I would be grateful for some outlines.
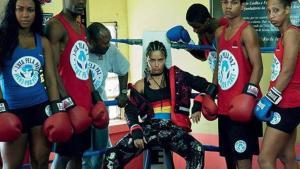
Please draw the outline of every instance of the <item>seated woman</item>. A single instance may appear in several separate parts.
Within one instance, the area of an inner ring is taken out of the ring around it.
[[[146,77],[136,82],[135,86],[131,86],[129,101],[125,108],[125,113],[130,129],[130,133],[125,136],[115,145],[106,152],[104,168],[122,168],[132,159],[148,148],[157,145],[175,152],[186,159],[186,169],[202,169],[204,166],[204,150],[202,144],[190,135],[191,127],[189,116],[191,89],[201,92],[205,92],[205,89],[211,84],[201,77],[194,76],[187,72],[185,72],[174,66],[167,70],[165,65],[167,54],[164,44],[158,41],[149,42],[146,53],[148,65],[148,72]],[[192,112],[192,120],[198,122],[200,118],[200,111],[201,105],[198,101],[193,107]],[[143,122],[139,122],[138,115],[142,121]]]

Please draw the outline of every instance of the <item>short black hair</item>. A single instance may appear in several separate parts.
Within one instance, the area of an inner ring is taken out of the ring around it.
[[[245,3],[247,1],[245,0],[240,0],[240,3]]]
[[[197,22],[204,23],[208,18],[212,18],[207,8],[204,5],[197,3],[192,5],[188,8],[186,15],[186,21],[189,22]]]
[[[100,38],[98,37],[103,37],[103,35],[105,35],[110,34],[110,33],[109,29],[105,27],[102,23],[96,22],[92,23],[89,27],[88,25],[87,32],[87,38],[88,40],[93,39]]]

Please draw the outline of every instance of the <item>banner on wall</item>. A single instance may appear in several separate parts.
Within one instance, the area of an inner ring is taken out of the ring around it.
[[[245,20],[249,21],[256,30],[260,39],[260,46],[265,47],[274,47],[276,44],[277,38],[279,33],[277,28],[272,25],[269,21],[267,17],[266,8],[266,1],[264,0],[252,0],[246,2],[246,7],[242,15]],[[291,10],[291,22],[295,25],[300,26],[300,1],[295,1],[292,3]],[[211,12],[212,16],[216,18],[220,18],[223,15],[221,6],[220,1],[212,0],[210,1],[211,5]]]
[[[43,13],[43,23],[44,27],[45,25],[49,19],[53,17],[53,13]]]

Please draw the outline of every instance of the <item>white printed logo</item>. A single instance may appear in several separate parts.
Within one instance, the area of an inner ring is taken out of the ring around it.
[[[275,81],[277,78],[280,72],[281,66],[281,65],[277,57],[274,55],[273,58],[272,66],[271,71],[272,71],[271,76],[271,81]]]
[[[247,145],[245,141],[241,140],[237,140],[239,141],[236,141],[235,146],[235,151],[239,153],[241,153],[245,152],[246,148],[247,150]]]
[[[103,81],[103,72],[100,66],[96,64],[93,62],[89,62],[89,66],[92,76],[93,84],[95,89],[97,89],[102,85]]]
[[[281,120],[281,117],[279,113],[277,112],[273,112],[273,117],[270,122],[270,124],[274,125],[278,124]]]
[[[50,106],[51,105],[47,105],[45,108],[45,112],[48,117],[52,115],[52,110]]]
[[[226,90],[230,88],[234,85],[238,78],[239,70],[238,64],[235,58],[231,52],[227,50],[222,50],[219,55],[219,59],[218,74],[218,82],[221,88],[221,89]]]
[[[89,59],[88,48],[87,43],[81,40],[78,40],[74,45],[72,48],[70,55],[70,63],[72,68],[75,73],[77,78],[83,80],[87,80],[89,76],[88,59]]]
[[[216,68],[217,58],[217,52],[213,51],[210,51],[208,55],[208,62],[210,66],[211,71],[214,72],[215,66]]]
[[[17,84],[18,84],[23,87],[31,87],[35,85],[38,81],[39,77],[39,72],[41,68],[41,64],[39,60],[37,58],[30,56],[24,56],[16,61],[13,65],[12,70],[12,75]]]

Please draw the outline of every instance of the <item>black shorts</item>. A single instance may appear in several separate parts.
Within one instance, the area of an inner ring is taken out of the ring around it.
[[[232,157],[236,160],[250,159],[254,155],[260,154],[259,153],[259,142],[258,138],[263,135],[262,134],[262,123],[259,121],[255,119],[248,123],[242,123],[233,121],[227,116],[222,116],[222,115],[218,117],[219,142],[220,152],[221,157],[222,156],[228,156]]]
[[[53,151],[57,153],[62,156],[75,157],[82,157],[83,153],[91,147],[91,127],[81,133],[77,134],[73,134],[73,135],[70,140],[64,143],[55,143],[53,149]]]
[[[30,107],[18,109],[9,110],[11,112],[18,116],[22,123],[22,133],[27,133],[29,132],[31,128],[42,125],[44,122],[48,117],[46,113],[45,112],[45,107],[50,103],[47,101]]]
[[[300,122],[300,107],[292,108],[281,108],[274,106],[273,106],[271,110],[273,113],[274,111],[274,115],[271,121],[269,122],[267,122],[267,126],[274,128],[279,130],[290,134],[293,132]]]

